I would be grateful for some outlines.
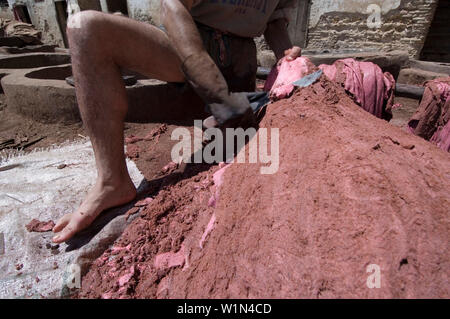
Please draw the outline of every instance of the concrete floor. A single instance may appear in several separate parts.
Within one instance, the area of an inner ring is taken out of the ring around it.
[[[397,108],[393,110],[393,117],[390,123],[395,126],[401,127],[405,127],[410,119],[417,109],[419,105],[419,100],[409,98],[395,97],[395,103],[401,104],[401,107]]]
[[[79,273],[79,266],[75,263],[80,254],[86,254],[86,247],[92,246],[99,247],[99,238],[105,239],[106,226],[89,238],[58,246],[51,243],[52,233],[29,233],[24,226],[34,219],[45,221],[51,220],[56,221],[65,214],[76,209],[88,190],[95,181],[96,173],[92,148],[89,141],[85,140],[45,151],[36,151],[23,155],[18,154],[10,159],[0,158],[0,238],[0,292],[0,298],[59,298],[64,296],[68,278]],[[133,162],[128,161],[128,169],[137,188],[144,178]],[[109,212],[116,218],[110,220],[110,225],[130,208],[123,207]],[[66,168],[58,169],[59,164],[66,164]],[[90,254],[94,259],[96,254]],[[110,236],[110,241],[115,239]]]

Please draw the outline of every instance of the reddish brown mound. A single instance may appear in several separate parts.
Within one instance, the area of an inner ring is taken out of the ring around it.
[[[185,265],[185,258],[178,259],[176,253],[185,252],[185,247],[198,246],[204,229],[213,214],[214,208],[207,205],[214,194],[212,173],[219,169],[215,167],[194,175],[171,186],[170,176],[163,181],[162,189],[154,199],[147,202],[145,208],[140,217],[131,224],[111,249],[107,250],[94,264],[88,274],[84,277],[81,297],[107,298],[130,297],[142,296],[155,298],[157,295],[158,285],[170,272],[171,268]],[[193,170],[198,170],[188,168],[183,176],[191,175]],[[160,292],[157,296],[167,296],[165,292]],[[188,234],[199,234],[198,238],[194,235],[188,237]]]
[[[147,207],[142,217],[134,221],[115,245],[97,260],[83,280],[80,297],[217,298],[298,298],[361,297],[366,298],[449,297],[448,277],[450,266],[448,254],[449,233],[448,210],[450,206],[450,156],[424,140],[406,133],[371,115],[353,103],[341,88],[323,78],[316,84],[295,94],[291,99],[277,102],[269,107],[261,126],[280,128],[280,169],[275,175],[261,175],[258,164],[233,164],[227,168],[216,209],[210,197],[215,194],[212,175],[216,168],[164,188]],[[369,289],[366,284],[369,275],[366,271],[370,263],[381,266],[381,288]]]

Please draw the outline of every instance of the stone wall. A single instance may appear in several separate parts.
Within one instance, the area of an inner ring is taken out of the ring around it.
[[[64,46],[62,31],[58,23],[57,13],[56,13],[54,0],[44,0],[40,1],[30,0],[8,0],[10,8],[2,9],[2,14],[12,17],[11,9],[14,4],[22,5],[26,6],[33,24],[38,30],[42,31],[42,39],[43,43],[56,44],[60,46]],[[122,5],[127,8],[130,17],[137,20],[148,22],[158,25],[160,22],[159,16],[160,0],[127,0],[128,4]],[[112,5],[117,6],[116,0],[77,0],[79,6],[82,11],[87,10],[110,11]]]
[[[34,0],[8,0],[9,8],[4,10],[10,12],[14,5],[24,5],[26,6],[31,19],[32,24],[39,30],[42,32],[42,42],[49,44],[55,44],[64,47],[64,37],[62,33],[63,31],[59,24],[55,5],[59,2],[63,2],[66,0],[42,0],[38,1]],[[103,0],[77,0],[81,10],[102,10],[102,5]]]
[[[13,19],[14,17],[9,7],[0,6],[0,18],[5,19]]]
[[[151,23],[155,25],[160,25],[161,21],[160,20],[160,4],[161,0],[128,0],[128,6],[129,16],[134,19],[145,22]]]
[[[44,0],[40,1],[28,0],[8,0],[11,9],[14,4],[26,6],[32,22],[35,27],[42,32],[42,39],[43,43],[56,44],[60,46],[64,46],[64,41],[59,26],[56,13],[54,0]]]
[[[308,42],[307,49],[320,51],[325,50],[351,50],[355,49],[374,50],[387,50],[398,49],[407,50],[411,57],[418,57],[422,49],[439,0],[311,0],[308,31]],[[43,33],[43,42],[57,44],[63,46],[63,38],[56,14],[54,0],[8,0],[11,6],[15,3],[26,5],[33,23]],[[128,0],[128,12],[130,17],[134,19],[160,25],[160,0]],[[105,11],[107,0],[78,0],[81,10],[92,9]]]
[[[310,12],[308,43],[308,49],[317,50],[367,49],[388,50],[396,49],[407,50],[411,57],[418,57],[424,44],[429,27],[432,21],[438,0],[312,0]]]

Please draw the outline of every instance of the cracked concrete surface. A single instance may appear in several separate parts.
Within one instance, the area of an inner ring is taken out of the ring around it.
[[[129,208],[124,207],[107,212],[114,218],[100,231],[98,225],[93,226],[96,230],[88,236],[83,235],[68,244],[56,245],[51,243],[52,233],[29,233],[24,226],[35,218],[42,221],[57,220],[63,215],[76,209],[88,190],[95,181],[96,173],[92,147],[89,141],[71,144],[45,151],[40,151],[21,156],[0,160],[0,298],[59,298],[66,294],[67,280],[77,273],[78,266],[74,264],[78,256],[96,255],[95,251],[106,239],[111,242],[121,230],[116,223]],[[138,187],[143,178],[133,162],[128,161],[128,168],[133,181]],[[62,169],[58,169],[62,164],[67,165]]]

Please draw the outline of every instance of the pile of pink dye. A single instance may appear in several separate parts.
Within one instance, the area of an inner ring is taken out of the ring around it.
[[[408,123],[408,128],[412,133],[430,141],[445,151],[450,152],[450,77],[446,77],[425,82],[425,91],[419,107]]]
[[[277,66],[273,68],[267,79],[264,89],[266,91],[270,91],[270,98],[273,100],[277,100],[289,97],[293,93],[295,86],[292,84],[296,81],[318,70],[317,68],[307,57],[299,57],[292,61],[283,58]]]
[[[329,79],[338,83],[349,93],[355,102],[368,112],[380,118],[388,120],[392,119],[392,114],[391,110],[394,102],[395,80],[391,74],[387,72],[384,73],[378,65],[370,62],[360,62],[348,57],[348,59],[339,60],[330,65],[321,64],[319,67]]]
[[[319,67],[329,79],[340,84],[359,106],[368,112],[380,118],[388,120],[392,119],[392,114],[391,110],[394,102],[395,80],[391,74],[387,72],[383,73],[379,66],[370,62],[360,62],[350,58],[336,61],[333,65],[322,64]],[[282,59],[278,65],[274,67],[269,75],[264,88],[265,91],[270,91],[270,96],[273,101],[291,96],[295,88],[292,83],[316,71],[317,67],[306,57],[300,57],[292,61]]]
[[[262,175],[260,169],[265,163],[232,164],[225,169],[201,164],[189,165],[181,178],[168,176],[138,217],[127,228],[115,244],[96,260],[82,280],[80,297],[89,298],[448,298],[450,291],[448,283],[450,259],[447,253],[449,232],[448,209],[450,202],[448,170],[450,166],[450,157],[426,141],[376,118],[354,103],[341,86],[322,76],[316,83],[295,92],[289,99],[283,99],[270,104],[260,124],[261,128],[279,128],[279,169],[274,175]],[[372,289],[366,283],[373,283],[373,265],[378,266],[381,273],[381,287]]]

